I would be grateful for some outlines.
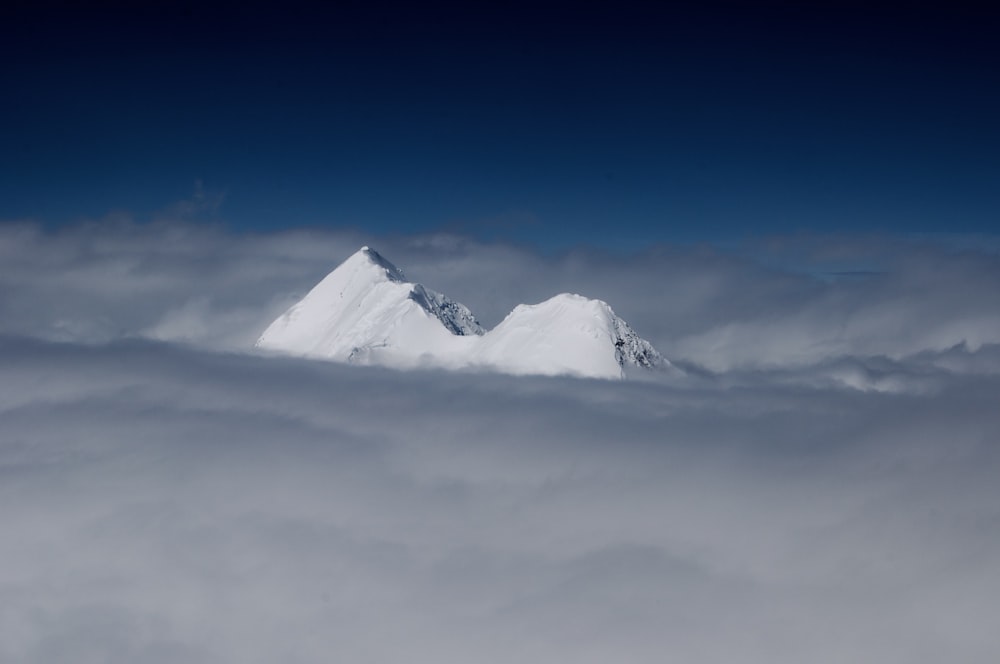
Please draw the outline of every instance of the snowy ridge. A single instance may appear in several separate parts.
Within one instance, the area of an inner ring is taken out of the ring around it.
[[[493,330],[485,331],[467,307],[419,284],[406,282],[403,272],[372,249],[363,247],[328,275],[303,298],[272,323],[257,340],[256,347],[269,351],[362,364],[375,364],[400,368],[431,366],[454,369],[474,367],[514,374],[576,375],[589,377],[622,378],[628,366],[649,369],[667,367],[670,363],[617,316],[606,302],[572,294],[561,294],[535,305],[519,305]]]
[[[627,322],[616,316],[609,306],[607,305],[615,327],[615,339],[614,343],[619,364],[623,366],[628,365],[650,369],[668,365],[667,360],[647,341],[639,337]]]
[[[483,335],[485,331],[467,307],[441,294],[426,288],[419,284],[415,284],[409,297],[437,318],[453,334],[462,336],[473,335]]]

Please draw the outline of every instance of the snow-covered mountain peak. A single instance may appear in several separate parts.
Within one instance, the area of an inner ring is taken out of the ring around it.
[[[367,246],[364,246],[342,263],[338,268],[348,268],[358,274],[369,274],[379,280],[387,280],[397,282],[406,282],[403,272],[375,250]]]
[[[493,362],[502,362],[513,348],[523,348],[516,360],[506,359],[521,373],[597,375],[605,377],[623,377],[626,367],[656,368],[669,366],[669,362],[646,341],[640,338],[624,320],[618,317],[606,302],[570,293],[561,293],[535,305],[519,305],[495,328],[489,332],[484,342],[483,356]]]
[[[306,356],[345,361],[406,366],[424,363],[422,357],[432,350],[449,346],[449,337],[480,334],[482,330],[475,318],[465,306],[418,284],[406,282],[403,272],[370,247],[363,247],[342,263],[267,328],[255,344],[259,348]]]
[[[561,293],[537,304],[518,304],[508,317],[517,316],[523,316],[530,312],[537,314],[544,312],[551,316],[558,318],[576,315],[591,315],[601,318],[607,317],[610,307],[603,301],[572,293]]]
[[[406,281],[402,271],[367,245],[343,262],[265,330],[256,344],[261,349],[355,363],[386,365],[396,367],[436,366],[448,368],[479,367],[515,374],[563,374],[611,378],[622,378],[627,365],[649,368],[669,366],[669,362],[618,317],[606,302],[564,292],[536,305],[518,305],[497,327],[485,332],[467,307],[422,285]]]

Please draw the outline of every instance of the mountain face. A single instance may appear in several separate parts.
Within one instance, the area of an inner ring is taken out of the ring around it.
[[[405,368],[423,367],[474,368],[517,374],[571,375],[622,379],[626,367],[662,368],[670,363],[617,316],[606,302],[564,293],[536,305],[519,305],[495,328],[486,332],[467,307],[419,284],[407,282],[402,272],[370,247],[363,247],[328,275],[302,299],[272,323],[258,339],[256,346],[264,350],[345,362]]]
[[[449,358],[452,349],[465,335],[482,335],[484,331],[466,307],[420,285],[406,282],[403,273],[372,249],[364,247],[349,258],[315,286],[308,294],[271,324],[257,341],[257,347],[297,355],[350,362],[407,367],[438,363],[430,358]]]

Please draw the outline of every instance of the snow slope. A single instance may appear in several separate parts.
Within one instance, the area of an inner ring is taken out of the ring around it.
[[[623,368],[627,365],[652,367],[667,363],[649,343],[638,338],[628,325],[615,315],[608,303],[574,294],[559,294],[537,305],[519,305],[499,324],[483,337],[477,348],[476,359],[481,363],[509,373],[526,374],[572,374],[602,377],[623,377]],[[642,352],[636,355],[631,347],[637,344]]]
[[[407,282],[402,272],[371,248],[363,247],[327,276],[300,301],[272,323],[256,342],[259,349],[346,362],[406,368],[432,366],[454,369],[474,367],[516,374],[576,375],[589,377],[622,378],[626,366],[653,368],[670,365],[648,342],[640,338],[605,302],[563,293],[537,305],[519,305],[493,330],[485,332],[467,307],[419,284]]]
[[[404,367],[441,363],[449,357],[462,336],[482,334],[483,330],[466,307],[420,285],[406,282],[403,273],[371,248],[363,247],[321,281],[302,299],[271,324],[257,341],[256,347],[298,355],[366,364],[383,364]]]

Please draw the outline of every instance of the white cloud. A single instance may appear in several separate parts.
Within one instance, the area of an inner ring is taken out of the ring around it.
[[[998,257],[919,245],[883,246],[878,253],[882,275],[866,281],[830,280],[704,249],[664,249],[626,258],[594,253],[545,259],[524,250],[463,240],[377,239],[305,232],[253,237],[188,226],[125,226],[45,232],[22,225],[0,230],[0,511],[0,660],[23,662],[443,662],[664,662],[993,662],[1000,643],[993,624],[1000,592],[999,392],[1000,349],[990,330]],[[690,364],[688,376],[613,384],[580,380],[378,370],[238,353],[285,303],[361,244],[371,242],[415,277],[488,313],[568,287],[607,300],[645,336]],[[719,342],[722,328],[749,333]],[[186,339],[188,346],[141,338]]]

